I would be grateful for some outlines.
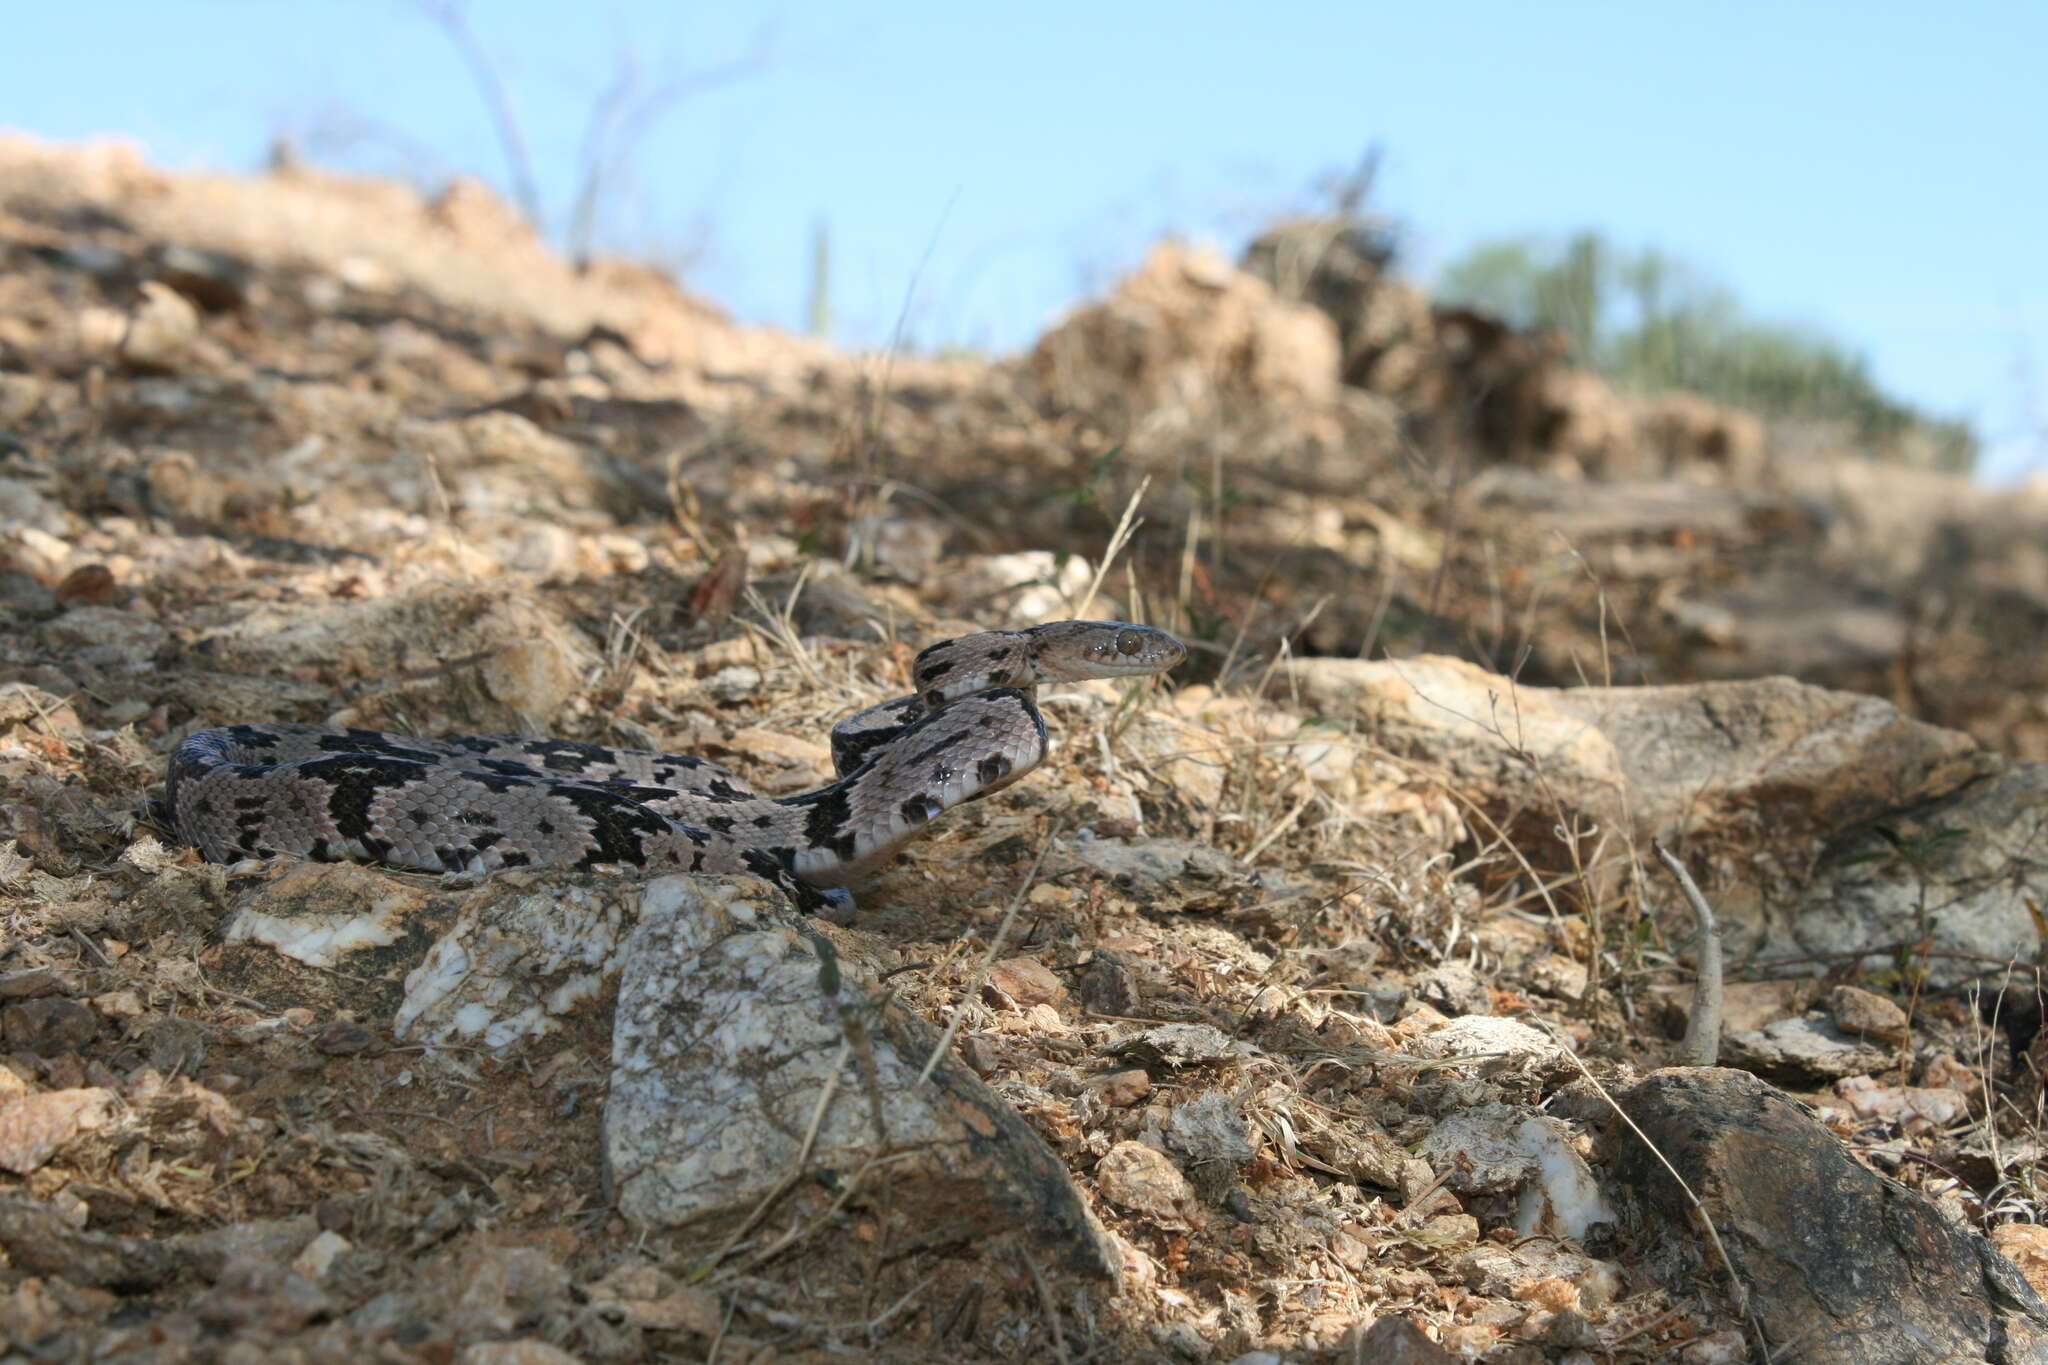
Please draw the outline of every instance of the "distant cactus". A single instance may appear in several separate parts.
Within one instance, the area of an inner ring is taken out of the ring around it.
[[[1881,390],[1856,350],[1822,333],[1746,317],[1734,294],[1682,262],[1654,249],[1623,252],[1588,230],[1560,244],[1530,238],[1484,243],[1445,268],[1435,288],[1438,302],[1479,307],[1519,327],[1554,330],[1569,339],[1572,356],[1622,386],[1646,392],[1686,389],[1769,418],[1845,422],[1876,456],[1966,471],[1974,464],[1978,438],[1966,422],[1931,417]]]
[[[818,339],[830,339],[832,327],[830,300],[830,250],[829,227],[822,215],[814,224],[811,272],[807,311],[807,332]]]

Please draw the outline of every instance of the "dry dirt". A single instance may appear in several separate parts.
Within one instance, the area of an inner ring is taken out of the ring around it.
[[[161,175],[119,147],[60,149],[0,140],[0,1135],[0,1350],[7,1361],[624,1361],[1360,1359],[1374,1318],[1411,1318],[1454,1354],[1490,1360],[1711,1360],[1743,1326],[1709,1287],[1660,1282],[1627,1238],[1518,1233],[1513,1188],[1476,1179],[1444,1121],[1497,1103],[1534,1108],[1578,1078],[1548,1053],[1426,1044],[1447,1018],[1521,1021],[1610,1074],[1667,1060],[1686,971],[1677,902],[1504,843],[1483,802],[1266,687],[1284,655],[1454,654],[1547,686],[1789,674],[1878,696],[2012,756],[2048,759],[2042,500],[1819,457],[1621,482],[1563,476],[1429,444],[1399,395],[1335,382],[1346,348],[1326,318],[1218,262],[1167,249],[1135,286],[1008,363],[860,356],[732,323],[648,270],[610,263],[578,276],[476,186],[438,197],[305,171],[248,179]],[[958,1049],[1064,1161],[1121,1260],[1110,1279],[1068,1271],[1001,1230],[916,1227],[879,1191],[839,1204],[831,1171],[809,1172],[743,1241],[631,1227],[614,1209],[600,1153],[611,1047],[606,995],[514,1047],[424,1043],[393,1033],[402,979],[464,891],[373,873],[419,902],[417,927],[377,963],[313,970],[221,929],[295,870],[203,865],[149,822],[168,747],[196,728],[235,720],[331,720],[432,734],[505,729],[706,754],[777,793],[818,783],[834,718],[902,690],[911,653],[948,633],[1074,614],[1144,618],[1182,633],[1194,657],[1168,687],[1084,688],[1046,703],[1062,742],[1046,772],[942,823],[870,891],[845,944],[926,1020],[962,1019]],[[1911,1012],[1875,1067],[1879,1084],[1963,1096],[1937,1123],[1793,1076],[1838,1131],[1976,1222],[2031,1220],[1984,1099],[2040,1086],[1961,990],[1916,992],[1907,973],[1867,984]],[[1748,1027],[1823,998],[1821,983],[1744,983]],[[1163,874],[1110,869],[1099,845],[1195,848]],[[1160,1024],[1204,1025],[1219,1042],[1178,1055],[1145,1035]],[[1025,904],[980,989],[975,969],[1016,893]],[[1128,508],[1142,521],[1096,585],[1089,580]]]

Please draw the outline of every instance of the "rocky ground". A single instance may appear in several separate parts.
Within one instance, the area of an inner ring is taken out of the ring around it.
[[[1340,225],[1284,224],[1236,265],[1174,245],[1010,362],[867,357],[733,324],[651,272],[615,262],[575,273],[474,185],[438,196],[290,168],[255,179],[163,175],[119,147],[59,148],[0,140],[0,1347],[7,1361],[1423,1361],[2048,1360],[2039,977],[2048,886],[2048,499],[1886,466],[1683,395],[1628,399],[1485,319],[1430,308]],[[1162,685],[1052,689],[1053,761],[1021,785],[947,817],[865,893],[851,928],[805,922],[752,880],[509,874],[476,883],[337,866],[203,864],[152,823],[147,803],[180,736],[226,720],[329,720],[430,734],[513,730],[706,754],[777,793],[823,781],[833,719],[903,690],[910,655],[950,633],[1079,614],[1153,621],[1189,640],[1191,661]],[[1702,937],[1659,848],[1690,868],[1726,929],[1717,1067],[1678,1041],[1694,1011]]]

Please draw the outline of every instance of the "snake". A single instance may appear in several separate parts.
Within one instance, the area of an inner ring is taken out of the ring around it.
[[[1050,745],[1036,690],[1044,683],[1151,675],[1184,660],[1187,647],[1165,630],[1123,622],[1074,620],[947,638],[920,651],[909,666],[913,692],[859,711],[834,725],[830,739],[836,780],[799,794],[764,797],[730,770],[700,757],[550,738],[490,733],[432,740],[365,729],[298,723],[233,724],[195,731],[172,749],[161,813],[171,833],[214,863],[280,857],[355,862],[426,873],[481,874],[521,867],[759,875],[779,887],[801,910],[844,923],[853,915],[851,890],[946,810],[1013,785],[1044,761]]]

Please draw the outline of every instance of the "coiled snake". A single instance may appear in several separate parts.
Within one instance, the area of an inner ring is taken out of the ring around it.
[[[481,872],[522,865],[760,874],[784,889],[801,908],[843,921],[853,909],[847,890],[942,812],[1016,782],[1044,760],[1048,738],[1034,689],[1046,682],[1152,674],[1176,666],[1187,652],[1179,641],[1157,629],[1117,622],[1062,621],[1018,631],[978,633],[943,641],[918,654],[910,669],[916,692],[862,711],[834,726],[831,745],[838,781],[779,799],[762,797],[724,767],[694,757],[545,738],[489,735],[430,741],[366,730],[299,724],[232,725],[193,733],[171,755],[164,806],[173,832],[214,861],[293,855],[431,872]]]

